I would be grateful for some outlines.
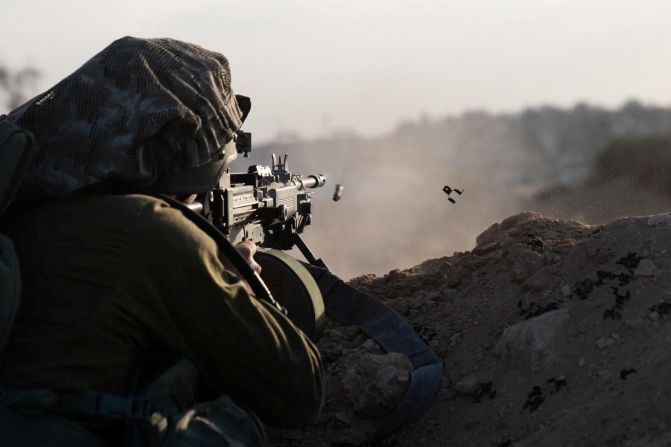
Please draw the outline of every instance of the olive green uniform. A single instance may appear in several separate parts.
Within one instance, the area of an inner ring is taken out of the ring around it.
[[[252,297],[243,283],[224,267],[215,243],[180,213],[159,200],[145,196],[96,195],[54,202],[41,206],[7,223],[4,230],[14,240],[21,263],[24,291],[17,319],[5,351],[0,358],[0,383],[10,388],[44,388],[56,390],[92,390],[125,395],[138,391],[138,365],[151,354],[164,353],[187,358],[195,364],[205,385],[213,397],[226,394],[239,404],[254,411],[267,424],[290,427],[310,424],[318,418],[323,398],[321,363],[317,348],[288,319],[269,305]]]

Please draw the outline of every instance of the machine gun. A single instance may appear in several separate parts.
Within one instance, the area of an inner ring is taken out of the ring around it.
[[[313,339],[319,338],[326,324],[324,301],[319,287],[306,267],[311,265],[328,271],[326,264],[320,259],[316,259],[300,236],[306,226],[311,224],[313,189],[324,186],[326,179],[322,174],[302,176],[290,173],[287,165],[288,155],[279,158],[273,153],[271,166],[251,165],[246,173],[233,173],[226,171],[221,177],[217,186],[197,196],[196,200],[186,206],[203,217],[233,245],[249,240],[261,247],[254,258],[262,266],[261,279],[271,296],[271,301],[279,303],[294,323]],[[238,152],[246,154],[251,151],[251,134],[239,133],[237,143]],[[284,252],[298,247],[307,261],[306,265]]]
[[[288,317],[312,339],[317,341],[326,326],[326,312],[336,319],[359,327],[389,352],[399,352],[407,355],[413,365],[410,385],[403,400],[365,441],[370,442],[380,439],[421,416],[430,405],[442,381],[443,366],[440,360],[400,315],[383,303],[360,292],[332,274],[321,259],[316,259],[299,236],[311,222],[311,200],[314,194],[311,189],[323,186],[327,180],[322,174],[303,176],[291,174],[288,170],[287,155],[282,158],[273,154],[271,167],[251,165],[247,173],[225,173],[217,187],[199,196],[197,201],[187,206],[203,216],[233,244],[249,239],[263,248],[256,253],[255,259],[262,267],[261,278],[274,298],[287,312]],[[251,150],[251,137],[238,134],[238,151],[245,154]],[[284,252],[296,246],[308,262],[301,262]],[[342,191],[341,187],[335,189],[338,199]]]
[[[200,196],[198,200],[188,205],[193,210],[202,215],[226,236],[233,245],[249,240],[264,248],[288,251],[296,246],[311,264],[326,268],[324,262],[315,258],[300,236],[306,226],[311,225],[311,200],[315,194],[310,189],[324,186],[326,178],[321,174],[303,176],[289,173],[287,164],[288,156],[278,157],[272,154],[272,166],[251,165],[246,173],[234,173],[226,172],[222,177],[217,187]]]

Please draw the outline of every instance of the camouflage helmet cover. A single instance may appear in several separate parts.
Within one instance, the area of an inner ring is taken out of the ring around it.
[[[195,45],[171,39],[145,39],[125,37],[114,42],[56,85],[10,113],[8,119],[32,132],[35,137],[35,155],[24,177],[19,198],[29,200],[44,197],[65,197],[80,189],[110,180],[133,185],[149,185],[159,176],[165,176],[201,166],[222,157],[224,146],[233,139],[242,122],[242,113],[231,88],[230,70],[227,59],[219,53],[209,51]]]

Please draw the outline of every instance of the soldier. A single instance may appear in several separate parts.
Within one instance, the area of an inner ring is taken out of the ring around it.
[[[234,137],[245,116],[231,89],[228,62],[222,55],[172,39],[142,39],[120,38],[51,89],[12,112],[7,119],[33,132],[36,152],[26,172],[14,204],[2,222],[2,231],[13,239],[19,257],[24,288],[18,314],[0,362],[0,383],[6,391],[0,407],[0,445],[34,446],[61,445],[265,445],[265,437],[256,417],[273,426],[296,427],[316,422],[323,400],[321,361],[316,347],[287,317],[268,302],[257,300],[210,237],[162,199],[127,192],[141,187],[180,198],[213,187],[235,156]],[[252,264],[254,247],[251,243],[240,248]]]

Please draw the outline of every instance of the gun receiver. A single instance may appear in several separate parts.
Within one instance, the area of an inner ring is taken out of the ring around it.
[[[326,179],[322,174],[303,176],[292,174],[288,171],[287,156],[279,157],[272,154],[272,167],[257,165],[250,166],[247,173],[227,173],[222,177],[219,186],[202,195],[197,202],[193,203],[190,207],[204,216],[215,226],[224,233],[234,245],[247,239],[266,248],[289,250],[301,239],[297,237],[311,221],[311,200],[314,193],[308,190],[325,185]]]

